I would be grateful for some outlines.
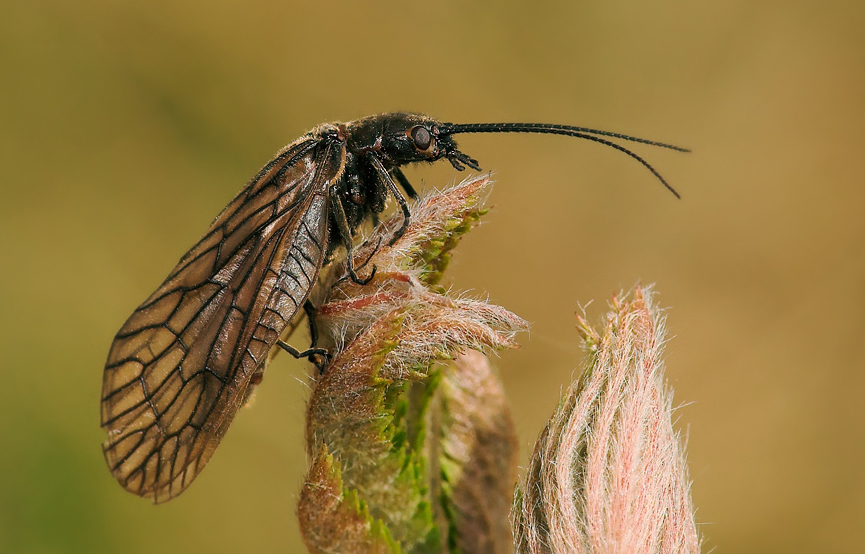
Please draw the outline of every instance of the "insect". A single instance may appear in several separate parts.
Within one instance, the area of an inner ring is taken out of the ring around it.
[[[480,169],[478,162],[459,150],[453,136],[462,133],[534,133],[566,135],[590,140],[615,148],[640,162],[673,193],[679,196],[643,158],[608,139],[619,139],[683,151],[680,147],[608,132],[564,125],[503,123],[485,124],[449,124],[419,114],[395,113],[368,117],[346,123],[321,125],[279,151],[219,214],[201,240],[187,252],[156,291],[132,313],[115,337],[105,365],[101,403],[101,424],[109,435],[102,449],[111,472],[126,490],[159,503],[172,498],[184,491],[207,463],[245,399],[250,383],[259,378],[269,351],[278,344],[298,358],[324,354],[315,348],[300,352],[279,340],[282,332],[304,306],[320,270],[335,247],[344,246],[348,252],[347,269],[352,279],[363,284],[373,277],[375,268],[362,278],[352,264],[353,235],[360,225],[384,210],[388,194],[394,197],[405,218],[394,239],[402,235],[411,217],[407,202],[396,183],[413,199],[418,196],[400,168],[406,164],[447,159],[457,170]]]

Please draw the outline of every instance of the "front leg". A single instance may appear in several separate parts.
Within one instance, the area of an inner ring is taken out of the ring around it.
[[[400,192],[390,175],[378,157],[373,151],[367,154],[368,160],[377,173],[379,178],[395,198],[399,204],[404,216],[403,222],[400,228],[396,230],[393,237],[388,245],[393,245],[398,239],[402,237],[410,222],[411,216],[405,197]]]
[[[399,167],[391,169],[391,172],[396,178],[399,183],[403,188],[410,199],[415,200],[418,198],[418,194]]]

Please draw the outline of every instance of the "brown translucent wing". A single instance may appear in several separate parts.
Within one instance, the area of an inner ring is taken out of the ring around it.
[[[241,404],[253,373],[266,359],[267,353],[304,302],[317,277],[327,249],[328,186],[341,175],[344,163],[343,146],[307,137],[287,147],[258,174],[219,215],[203,238],[186,254],[158,290],[132,314],[115,337],[105,366],[101,409],[102,425],[109,435],[102,449],[113,474],[127,491],[161,502],[176,496],[188,486],[210,458]]]

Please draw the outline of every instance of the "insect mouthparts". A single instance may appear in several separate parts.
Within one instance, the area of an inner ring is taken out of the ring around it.
[[[482,171],[478,161],[462,152],[458,150],[454,150],[447,153],[446,157],[453,167],[459,171],[462,171],[466,168],[461,164],[464,164],[477,171]]]

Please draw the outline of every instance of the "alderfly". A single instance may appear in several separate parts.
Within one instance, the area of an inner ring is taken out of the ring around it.
[[[362,278],[352,264],[353,237],[358,227],[384,210],[388,194],[395,198],[404,218],[393,240],[402,235],[411,218],[407,202],[397,183],[411,200],[418,196],[400,168],[406,164],[447,159],[457,170],[480,169],[478,162],[459,150],[453,136],[462,133],[525,133],[558,134],[590,140],[617,149],[641,163],[677,197],[677,193],[643,158],[610,139],[618,139],[687,152],[684,148],[614,133],[564,125],[507,123],[467,124],[442,123],[420,114],[396,113],[373,116],[346,123],[323,124],[279,151],[219,214],[201,240],[186,253],[159,288],[135,310],[114,338],[105,367],[101,403],[101,424],[109,436],[102,449],[113,476],[130,492],[162,502],[177,496],[192,482],[210,458],[246,397],[250,383],[259,378],[269,351],[277,344],[297,357],[326,358],[327,352],[314,347],[301,352],[279,340],[284,330],[301,310],[312,310],[307,299],[328,256],[340,244],[348,250],[347,269],[352,280],[365,284],[376,272],[374,267]]]

